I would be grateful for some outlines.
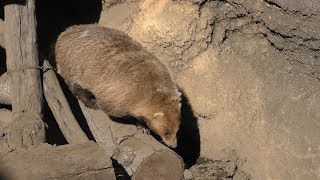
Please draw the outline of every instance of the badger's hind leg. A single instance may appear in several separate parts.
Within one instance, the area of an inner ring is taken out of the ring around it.
[[[94,94],[90,91],[81,87],[79,84],[75,84],[71,87],[71,90],[75,96],[83,102],[86,107],[93,109],[98,109],[98,107],[96,99]]]

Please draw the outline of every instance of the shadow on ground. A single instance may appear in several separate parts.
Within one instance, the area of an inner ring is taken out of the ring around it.
[[[197,118],[194,114],[191,106],[188,99],[183,91],[180,88],[180,92],[182,92],[182,96],[181,119],[181,124],[180,129],[178,132],[178,145],[175,151],[177,153],[182,157],[186,166],[186,168],[188,168],[195,164],[200,155],[200,137]]]

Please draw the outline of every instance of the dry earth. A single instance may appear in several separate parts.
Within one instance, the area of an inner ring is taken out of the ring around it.
[[[119,29],[126,32],[169,65],[174,72],[179,85],[188,99],[199,125],[200,137],[200,160],[184,174],[189,178],[204,179],[208,178],[261,179],[320,179],[320,98],[319,94],[320,86],[319,82],[320,78],[320,4],[318,0],[303,1],[299,0],[284,1],[272,0],[221,0],[169,1],[147,0],[143,1],[107,1],[101,15],[99,24]]]

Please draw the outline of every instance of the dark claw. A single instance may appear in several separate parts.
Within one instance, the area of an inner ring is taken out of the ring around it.
[[[138,130],[142,130],[142,133],[149,135],[150,135],[150,130],[144,125],[138,122],[136,126]]]

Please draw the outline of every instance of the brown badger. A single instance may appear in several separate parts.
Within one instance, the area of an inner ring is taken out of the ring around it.
[[[82,93],[76,92],[80,87],[92,93],[95,98],[94,104],[111,116],[119,117],[126,116],[132,116],[144,121],[150,129],[161,137],[165,144],[174,148],[177,146],[176,134],[179,128],[180,122],[180,93],[170,74],[168,68],[154,56],[143,49],[141,45],[136,42],[127,35],[117,30],[95,25],[77,25],[69,28],[60,35],[55,46],[55,60],[57,71],[63,78],[73,92],[88,106],[91,102],[80,97]]]

